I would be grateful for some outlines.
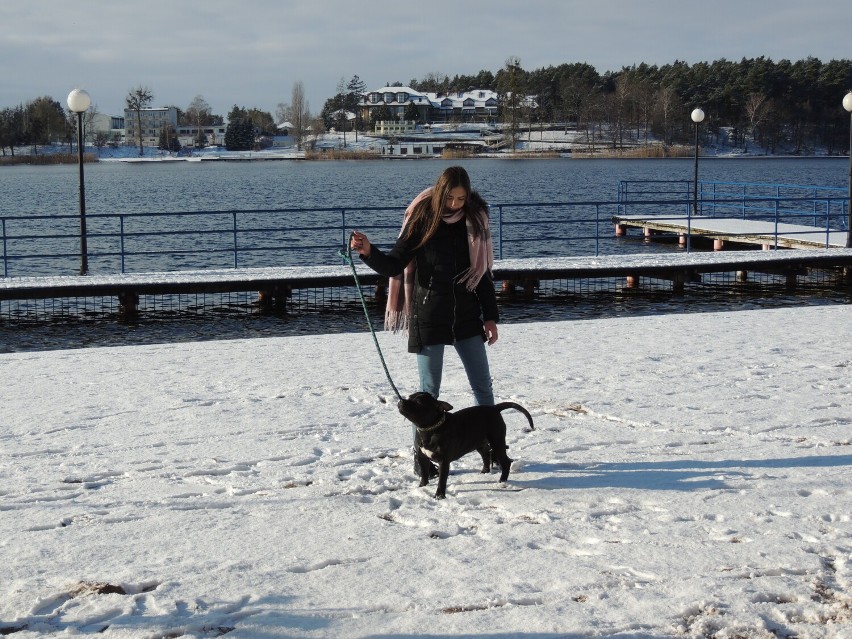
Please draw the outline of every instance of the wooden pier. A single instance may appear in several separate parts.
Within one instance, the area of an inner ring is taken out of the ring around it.
[[[657,234],[664,234],[677,236],[681,245],[686,245],[687,236],[707,238],[713,241],[714,250],[723,250],[726,242],[738,244],[760,245],[764,250],[779,248],[811,249],[816,248],[842,248],[846,246],[847,235],[845,231],[829,231],[812,226],[739,219],[696,216],[690,218],[646,215],[626,215],[612,217],[617,237],[625,235],[630,228],[642,229],[643,234],[649,238]]]
[[[332,266],[256,268],[99,275],[0,278],[0,301],[35,299],[117,297],[120,316],[135,317],[140,296],[145,295],[256,292],[270,304],[282,304],[294,289],[354,287],[354,279],[350,265]],[[749,271],[785,275],[788,286],[795,287],[796,278],[813,268],[844,269],[848,278],[852,272],[852,249],[834,249],[669,253],[651,253],[586,257],[538,258],[497,260],[493,271],[495,281],[514,287],[544,280],[609,278],[624,278],[624,286],[631,287],[642,277],[672,281],[673,292],[683,291],[684,285],[704,273],[736,272],[739,279],[744,279]],[[375,285],[379,292],[385,280],[359,262],[356,269],[362,285]]]

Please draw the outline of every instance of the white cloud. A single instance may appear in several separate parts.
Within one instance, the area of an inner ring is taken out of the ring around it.
[[[436,0],[428,4],[379,2],[364,10],[342,0],[279,2],[256,0],[235,5],[224,0],[152,1],[143,3],[101,3],[88,8],[58,0],[43,0],[29,3],[5,3],[0,10],[0,57],[17,61],[0,71],[0,106],[14,105],[40,95],[64,96],[75,85],[85,86],[104,112],[121,112],[128,89],[139,84],[149,84],[158,103],[186,106],[196,94],[203,94],[216,112],[225,114],[233,104],[252,105],[273,111],[278,102],[287,100],[294,82],[303,81],[311,107],[317,112],[335,91],[338,81],[357,75],[371,87],[423,77],[432,71],[452,75],[500,70],[509,56],[519,56],[525,69],[532,69],[572,62],[587,62],[602,72],[644,62],[661,65],[680,60],[691,62],[761,56],[799,60],[811,55],[824,60],[848,58],[846,26],[852,22],[852,3],[835,0],[806,5],[780,0],[768,11],[762,4],[720,0],[711,4],[676,0],[588,0],[468,1],[462,12],[456,2]]]

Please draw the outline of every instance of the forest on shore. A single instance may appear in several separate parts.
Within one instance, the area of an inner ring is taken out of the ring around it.
[[[587,63],[569,63],[527,71],[518,58],[510,58],[498,72],[482,71],[475,75],[430,74],[422,79],[409,81],[408,86],[421,92],[450,93],[475,89],[491,89],[500,95],[504,123],[511,112],[522,122],[566,122],[593,135],[597,127],[607,131],[614,148],[631,139],[641,144],[652,139],[665,145],[689,143],[694,128],[689,113],[699,106],[707,116],[701,127],[706,136],[715,136],[723,129],[732,132],[731,143],[747,149],[751,142],[773,153],[807,154],[818,147],[830,155],[847,153],[850,117],[841,105],[844,95],[852,90],[852,59],[824,61],[811,57],[796,62],[758,57],[732,61],[724,59],[691,64],[681,61],[659,66],[644,63],[601,74]],[[511,102],[511,95],[533,97],[534,107]],[[338,108],[347,96],[342,94],[328,107]]]
[[[842,106],[843,97],[852,89],[852,59],[824,61],[811,57],[793,62],[762,57],[730,61],[725,59],[691,64],[681,61],[659,66],[644,63],[601,74],[591,64],[575,62],[525,71],[519,58],[512,57],[495,73],[483,70],[476,74],[450,76],[434,73],[406,85],[417,91],[445,95],[478,89],[494,90],[498,97],[498,120],[504,134],[513,139],[526,128],[565,127],[584,134],[587,140],[615,150],[651,144],[669,147],[691,143],[694,127],[689,113],[698,106],[706,114],[701,126],[702,144],[712,144],[724,133],[726,144],[746,150],[753,144],[771,154],[809,155],[817,150],[826,155],[848,154],[850,117]],[[0,155],[15,155],[14,148],[43,146],[59,142],[71,145],[76,135],[76,118],[53,97],[42,96],[16,106],[0,107]],[[229,120],[237,113],[261,136],[273,134],[277,123],[298,112],[301,131],[311,128],[314,134],[324,129],[371,131],[371,122],[362,118],[337,120],[333,114],[357,110],[367,86],[356,74],[347,85],[341,80],[336,95],[327,100],[320,114],[313,116],[294,96],[292,104],[279,103],[275,116],[261,109],[238,109],[236,104]],[[179,120],[201,124],[220,121],[199,94],[185,112],[179,109]],[[293,95],[303,94],[302,82],[295,83]],[[390,86],[404,86],[400,81]]]

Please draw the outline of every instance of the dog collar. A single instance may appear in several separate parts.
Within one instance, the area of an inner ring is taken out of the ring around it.
[[[442,415],[436,423],[432,425],[427,427],[423,427],[417,426],[417,430],[425,432],[429,432],[434,430],[438,428],[445,423],[446,417],[446,413],[443,413]]]

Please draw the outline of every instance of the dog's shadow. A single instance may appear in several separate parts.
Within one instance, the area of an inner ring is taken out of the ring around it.
[[[765,478],[767,469],[846,467],[852,466],[852,455],[827,455],[793,458],[738,460],[691,460],[687,459],[652,462],[594,463],[547,463],[521,462],[513,471],[508,484],[519,489],[533,488],[549,490],[608,488],[629,488],[649,490],[672,490],[685,491],[731,489],[735,488],[727,481],[734,479],[746,480],[757,479],[756,472]]]

